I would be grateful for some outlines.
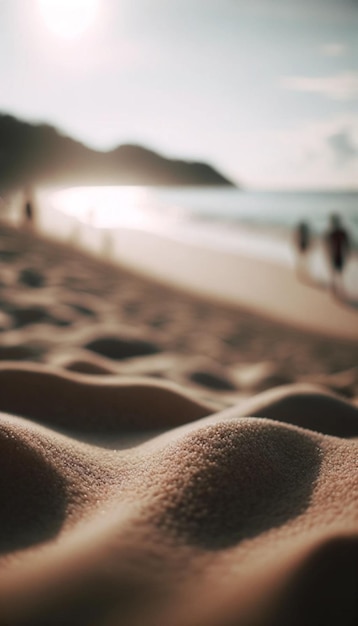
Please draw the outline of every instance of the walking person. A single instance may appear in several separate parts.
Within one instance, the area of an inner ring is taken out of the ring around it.
[[[301,221],[297,226],[294,233],[294,237],[295,247],[298,254],[297,259],[296,271],[300,279],[307,279],[307,253],[310,247],[311,243],[311,234],[309,226],[307,222]]]
[[[31,191],[26,189],[25,194],[25,203],[23,211],[23,223],[25,227],[30,230],[34,228],[34,222],[35,214]]]
[[[348,233],[342,224],[340,218],[337,214],[332,214],[330,220],[330,228],[325,236],[332,277],[332,281],[331,286],[333,294],[340,299],[346,299],[343,286],[343,274],[347,259],[350,252],[350,242]]]

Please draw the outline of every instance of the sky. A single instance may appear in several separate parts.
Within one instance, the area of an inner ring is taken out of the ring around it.
[[[170,157],[207,161],[229,177],[249,188],[322,188],[358,189],[358,0],[0,0],[0,110],[30,121],[52,123],[61,131],[97,149],[106,150],[123,143],[138,143]]]

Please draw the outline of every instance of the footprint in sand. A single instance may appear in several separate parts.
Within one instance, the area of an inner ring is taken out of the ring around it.
[[[19,328],[33,324],[46,323],[61,327],[66,327],[72,325],[74,320],[71,316],[53,315],[44,307],[34,306],[24,308],[13,308],[11,312],[14,319],[14,327]]]
[[[45,284],[45,277],[41,273],[34,269],[30,268],[25,268],[19,273],[18,280],[19,282],[28,287],[35,288],[42,288]]]
[[[152,342],[141,339],[123,337],[112,337],[103,337],[92,340],[85,347],[85,348],[102,356],[115,360],[120,360],[135,357],[155,354],[161,351],[160,347]]]
[[[225,377],[208,371],[195,371],[189,374],[189,379],[194,382],[202,386],[213,390],[220,391],[233,391],[237,388]]]
[[[13,317],[14,321],[14,328],[20,328],[28,325],[52,321],[51,316],[49,316],[47,311],[45,308],[37,306],[31,306],[24,308],[18,308],[14,307],[10,309],[10,312]]]
[[[186,358],[177,369],[177,372],[173,372],[175,378],[181,384],[185,386],[193,382],[200,387],[210,391],[227,392],[237,391],[234,381],[227,375],[226,368],[217,362],[211,359],[202,357],[192,357],[191,359]]]

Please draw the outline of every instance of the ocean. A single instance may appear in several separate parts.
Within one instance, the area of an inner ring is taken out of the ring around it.
[[[241,191],[235,188],[195,187],[166,188],[144,187],[84,187],[59,192],[64,200],[62,210],[73,213],[81,219],[92,221],[102,227],[120,225],[124,222],[136,221],[141,212],[145,222],[145,213],[166,220],[191,220],[232,226],[244,224],[254,228],[268,228],[291,229],[301,220],[309,222],[316,233],[322,233],[326,227],[331,214],[339,214],[358,242],[358,192],[252,191]]]
[[[201,188],[159,189],[152,192],[147,188],[147,192],[164,211],[166,206],[171,211],[192,220],[220,223],[231,227],[244,224],[254,228],[293,229],[298,222],[303,220],[308,222],[316,234],[320,234],[326,229],[330,214],[339,214],[358,243],[358,192],[341,192],[243,191],[233,188]]]
[[[161,229],[182,223],[201,225],[204,230],[205,224],[225,229],[246,226],[258,231],[283,232],[292,231],[299,221],[307,221],[315,235],[322,235],[328,227],[330,214],[339,214],[349,232],[353,243],[358,246],[358,191],[345,192],[335,191],[314,192],[310,191],[242,191],[235,188],[213,187],[79,187],[77,188],[44,190],[51,201],[53,208],[101,228],[129,225]]]

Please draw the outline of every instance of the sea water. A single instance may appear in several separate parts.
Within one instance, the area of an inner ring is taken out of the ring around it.
[[[50,197],[49,205],[56,211],[63,212],[96,228],[119,229],[123,226],[154,231],[173,238],[180,238],[192,243],[264,257],[269,257],[289,261],[292,256],[293,235],[298,222],[306,221],[314,238],[323,238],[329,226],[330,215],[335,214],[340,216],[349,236],[353,248],[358,248],[358,192],[339,192],[245,191],[227,187],[182,187],[178,188],[132,187],[85,187],[54,192]]]
[[[291,233],[300,221],[308,222],[314,235],[322,236],[329,225],[330,215],[335,214],[340,216],[354,244],[358,246],[358,192],[254,191],[242,191],[235,188],[217,187],[182,187],[178,188],[132,187],[83,187],[54,192],[52,196],[52,204],[54,208],[100,228],[128,226],[162,230],[172,230],[180,226],[193,226],[197,235],[213,228],[224,237],[237,229],[238,233],[243,226],[257,232],[264,232],[268,235]]]
[[[166,230],[195,242],[195,240],[217,247],[248,252],[252,250],[255,255],[288,258],[287,244],[292,247],[293,236],[298,224],[303,221],[307,223],[314,238],[323,238],[329,227],[331,214],[339,215],[349,235],[352,247],[358,249],[358,192],[345,192],[242,191],[234,188],[207,188],[158,189],[154,190],[146,189],[142,205],[146,204],[153,215],[152,227]]]
[[[205,225],[214,226],[225,231],[246,226],[251,229],[275,233],[292,231],[300,221],[308,222],[314,235],[322,235],[329,225],[329,219],[332,214],[339,215],[350,234],[354,244],[358,245],[358,191],[345,192],[335,191],[242,191],[236,188],[226,187],[92,187],[88,186],[75,188],[46,190],[53,208],[100,228],[113,228],[125,225],[146,228],[170,228],[171,223],[176,226],[180,223],[195,224],[205,231]]]

